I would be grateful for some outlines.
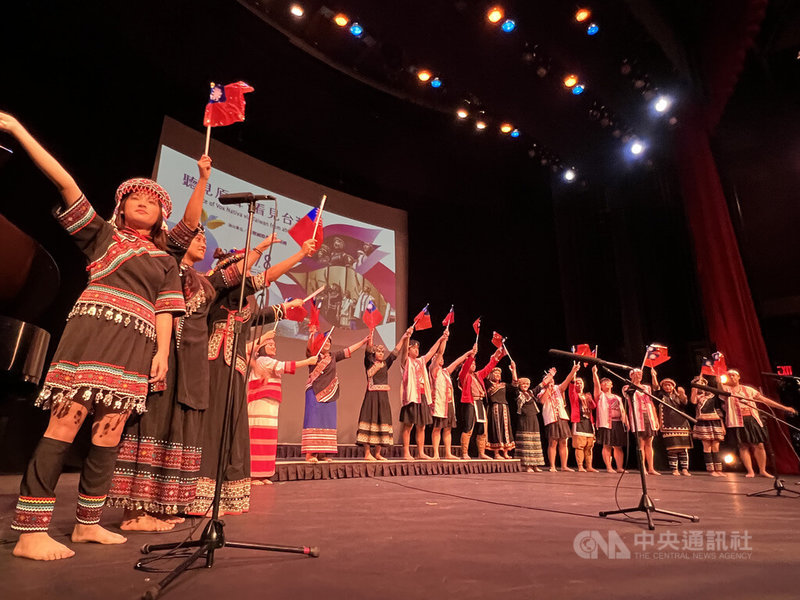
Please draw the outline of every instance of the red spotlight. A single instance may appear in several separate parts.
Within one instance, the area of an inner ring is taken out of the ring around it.
[[[578,10],[575,14],[575,20],[578,22],[583,22],[587,20],[591,16],[591,12],[589,9],[583,8]]]

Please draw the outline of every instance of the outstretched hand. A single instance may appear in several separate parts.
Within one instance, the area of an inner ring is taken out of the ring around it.
[[[18,128],[21,128],[21,126],[17,119],[8,113],[0,112],[0,130],[8,133],[15,134]]]
[[[202,179],[208,180],[211,172],[212,160],[210,156],[203,154],[197,162],[199,175],[199,178]]]
[[[302,250],[305,255],[309,257],[316,253],[317,249],[317,243],[315,239],[309,239],[304,242],[302,246]]]

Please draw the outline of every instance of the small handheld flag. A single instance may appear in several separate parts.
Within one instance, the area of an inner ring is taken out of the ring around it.
[[[326,343],[331,336],[334,329],[333,327],[325,334],[319,333],[314,335],[310,343],[310,351],[318,357]]]
[[[431,328],[432,324],[428,310],[428,306],[427,304],[414,319],[413,325],[416,330],[419,331]]]
[[[370,300],[361,318],[370,330],[374,330],[375,327],[382,322],[383,316],[377,308],[374,301]]]
[[[450,309],[442,323],[443,326],[448,327],[449,327],[450,324],[454,323],[454,308],[451,304],[451,309]]]
[[[496,332],[493,332],[492,340],[491,340],[493,345],[499,349],[503,347],[505,339],[502,335],[501,335],[495,331]]]
[[[596,357],[596,351],[597,350],[593,351],[588,344],[580,344],[576,346],[578,347],[573,347],[573,353],[579,354],[583,356],[587,356]],[[588,363],[584,362],[583,365],[584,367],[588,366]]]
[[[308,212],[309,213],[299,220],[290,228],[288,233],[301,247],[305,241],[314,238],[317,243],[317,249],[319,249],[323,241],[323,232],[322,219],[319,213],[319,208],[315,207]]]
[[[320,322],[319,320],[320,316],[320,312],[318,307],[316,301],[312,301],[310,305],[309,329],[315,328],[318,332],[320,326]]]
[[[667,347],[654,344],[650,344],[647,348],[643,365],[653,368],[669,360],[668,349]]]
[[[240,81],[223,86],[212,82],[208,102],[206,106],[203,123],[207,128],[204,154],[208,155],[210,140],[211,127],[224,126],[245,120],[245,101],[244,94],[255,90],[244,82]]]
[[[298,322],[302,322],[308,314],[304,307],[302,306],[291,307],[286,310],[285,314],[285,318],[294,321]],[[289,298],[285,301],[288,302],[292,300],[292,298]]]
[[[710,359],[705,357],[703,359],[701,370],[701,374],[717,376],[727,373],[727,367],[724,355],[720,352],[715,352]]]

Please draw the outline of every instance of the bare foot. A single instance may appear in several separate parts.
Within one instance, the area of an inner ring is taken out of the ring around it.
[[[334,459],[331,457],[326,455],[327,456],[324,456],[320,459],[324,462],[332,462]]]
[[[617,471],[610,467],[609,466],[606,470],[607,472],[612,473],[616,473]]]
[[[384,461],[388,460],[387,458],[382,455],[378,454],[375,455],[376,460],[380,461]]]
[[[471,460],[471,457],[467,454],[463,454],[461,457],[462,460]]]
[[[76,524],[71,535],[71,540],[75,543],[80,543],[91,542],[103,544],[121,544],[126,542],[127,538],[119,534],[114,533],[105,529],[98,524],[90,525]]]
[[[415,461],[414,457],[412,455],[408,454],[404,454],[403,459],[403,460],[410,461]]]
[[[458,457],[455,455],[451,453],[446,453],[444,457],[445,460],[458,460]]]
[[[533,468],[534,472],[538,472],[536,473],[542,472],[542,468],[541,470],[538,466],[534,466]]]
[[[306,454],[305,461],[311,463],[315,463],[319,462],[317,458],[311,454]]]
[[[256,478],[252,478],[254,479],[251,479],[251,485],[254,486],[260,486],[264,485],[264,480]]]
[[[672,470],[672,475],[675,476],[680,476],[680,472],[678,470],[674,470],[673,472]]]
[[[533,468],[531,467],[527,467],[526,470],[526,472],[531,473],[531,472],[535,472]]]
[[[747,478],[754,478],[755,476],[754,472],[749,472],[744,476]]]
[[[365,454],[364,459],[364,460],[369,461],[377,461],[378,459],[374,456],[371,454]]]
[[[422,460],[433,460],[433,457],[432,457],[421,451],[417,454],[419,454],[418,458]]]
[[[574,472],[574,469],[570,468],[565,466],[561,468],[561,471],[572,472]]]
[[[586,469],[582,468],[584,467],[580,467],[576,470],[579,472],[586,472]]]
[[[718,477],[723,476],[723,473],[716,471],[711,471],[710,474],[710,476],[714,477]]]
[[[659,472],[654,470],[650,470],[649,472],[648,470],[648,474],[656,475],[660,476],[662,474]]]
[[[685,476],[691,476],[691,473],[687,470],[689,469],[683,469],[681,472],[682,475]]]
[[[594,467],[590,467],[586,470],[589,472],[599,472],[598,470],[593,468]]]
[[[432,457],[432,460],[441,460],[441,459],[438,453],[434,453]]]
[[[549,472],[557,472],[557,469],[554,467],[550,467],[549,470]]]
[[[773,476],[766,471],[761,471],[759,474],[759,476],[768,478],[772,478]]]
[[[626,472],[625,470],[620,468],[621,469],[617,469],[616,472],[617,473],[621,474]]]
[[[152,517],[153,516],[158,519],[167,523],[180,524],[185,522],[185,518],[177,515],[171,515],[164,513],[153,513]]]
[[[66,546],[58,542],[49,536],[47,532],[22,533],[17,543],[12,552],[13,556],[45,561],[65,559],[74,556],[75,552]]]
[[[120,529],[128,531],[143,531],[147,532],[168,531],[174,528],[175,524],[164,521],[150,515],[144,514],[128,519],[123,520],[120,525]],[[75,534],[73,531],[73,541],[80,541],[74,539]],[[121,542],[105,542],[108,543],[123,543]],[[81,540],[84,541],[97,541],[95,540]]]

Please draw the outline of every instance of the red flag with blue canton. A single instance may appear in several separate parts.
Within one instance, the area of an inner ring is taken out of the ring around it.
[[[499,348],[503,348],[504,340],[503,336],[496,332],[493,332],[492,343],[495,347]]]
[[[362,316],[362,319],[369,329],[373,330],[376,326],[382,322],[383,317],[372,300],[370,300]]]
[[[442,323],[442,325],[446,327],[453,323],[454,323],[454,309],[451,305],[451,308]]]
[[[245,101],[244,94],[255,90],[244,82],[240,81],[223,86],[212,82],[208,103],[205,110],[203,125],[212,127],[225,126],[245,120]]]
[[[703,357],[701,368],[701,374],[704,375],[716,376],[716,373],[714,369],[714,361],[706,357]]]
[[[479,317],[473,324],[473,328],[477,336],[479,334],[481,322],[481,318]]]
[[[429,314],[427,304],[418,315],[414,319],[414,326],[417,331],[425,330],[432,327],[432,323]]]
[[[310,342],[309,347],[311,354],[315,355],[319,353],[324,345],[329,336],[331,335],[332,329],[325,333],[318,333],[313,336]]]
[[[703,359],[701,370],[701,374],[717,376],[727,373],[727,367],[724,355],[720,352],[715,352],[710,359],[705,357]]]
[[[306,215],[291,227],[288,232],[293,239],[301,246],[305,241],[311,239],[313,234],[317,243],[316,248],[319,249],[323,241],[323,225],[321,215],[316,231],[316,235],[314,235],[315,222],[318,214],[319,208],[315,207]]]
[[[308,314],[303,306],[299,306],[297,307],[291,307],[286,310],[285,314],[285,318],[293,321],[302,322]],[[292,300],[292,298],[289,298],[285,301],[288,302]]]
[[[653,345],[648,346],[644,363],[644,365],[653,368],[669,360],[668,349],[667,347],[653,344]]]

